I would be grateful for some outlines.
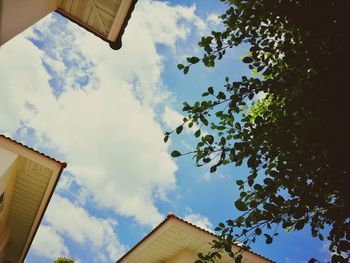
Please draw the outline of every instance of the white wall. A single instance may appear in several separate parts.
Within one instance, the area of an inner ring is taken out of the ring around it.
[[[0,196],[4,191],[6,186],[7,178],[9,176],[5,176],[5,173],[14,161],[16,160],[17,156],[17,155],[11,152],[4,149],[0,148]]]
[[[0,0],[1,5],[0,8],[1,12],[0,16],[0,46],[26,29],[34,24],[42,18],[47,15],[53,11],[57,9],[57,0]]]

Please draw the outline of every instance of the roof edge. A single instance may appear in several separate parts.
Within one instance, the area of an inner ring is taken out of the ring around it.
[[[173,212],[169,212],[166,218],[142,239],[119,259],[115,262],[117,263],[121,263],[123,259],[124,259],[130,254],[147,239],[162,226],[167,222],[172,219],[174,219],[187,224],[210,235],[214,238],[218,238],[218,236],[211,232],[191,223],[179,217],[174,213]],[[272,260],[255,252],[251,250],[246,250],[246,251],[271,262],[271,263],[275,263],[276,262]],[[234,244],[239,247],[241,247],[237,244]]]
[[[26,145],[11,138],[2,134],[0,134],[0,138],[2,138],[10,142],[25,148],[26,149],[27,149],[34,152],[34,153],[38,154],[43,157],[55,162],[59,164],[63,169],[67,167],[67,163],[56,159],[37,150]]]
[[[108,43],[112,50],[119,50],[122,46],[122,38],[129,21],[134,10],[137,2],[139,1],[137,0],[132,0],[132,2],[127,13],[121,28],[115,41],[111,41],[107,39],[108,38],[104,36],[90,27],[87,26],[78,20],[72,17],[68,14],[61,10],[57,9],[54,11],[74,23],[83,28],[89,32],[95,35],[95,36]]]

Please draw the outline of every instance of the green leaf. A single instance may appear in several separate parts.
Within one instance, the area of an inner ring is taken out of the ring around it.
[[[171,156],[175,158],[181,156],[181,153],[179,151],[175,150],[173,152],[172,150]]]
[[[208,144],[213,144],[214,140],[214,137],[211,135],[206,135],[204,138],[206,142],[210,143]]]
[[[192,57],[187,58],[187,61],[190,63],[195,64],[199,62],[201,60],[197,57],[194,56]]]
[[[272,185],[274,182],[274,180],[270,178],[265,178],[263,181],[265,185]]]
[[[211,160],[211,158],[203,158],[203,162],[205,163],[209,163]]]
[[[248,208],[246,204],[240,199],[239,198],[236,202],[235,200],[235,205],[238,210],[240,211],[244,211],[248,210]]]
[[[243,198],[248,195],[247,194],[246,192],[241,192],[240,195],[241,198]]]
[[[243,180],[237,180],[236,183],[238,185],[243,185],[244,184]]]
[[[261,235],[262,234],[262,230],[260,228],[256,228],[255,231],[255,232],[257,235]]]
[[[208,93],[212,95],[214,94],[214,91],[213,87],[209,87],[208,89]]]
[[[242,255],[238,255],[234,258],[235,262],[236,263],[241,263],[242,261],[243,256]]]
[[[176,133],[179,134],[183,131],[183,125],[180,125],[180,126],[176,128]]]
[[[178,64],[177,67],[180,71],[181,70],[184,68],[184,65],[182,64]]]
[[[265,243],[267,244],[271,244],[273,240],[273,239],[270,235],[266,234],[263,235],[267,238],[266,239]]]
[[[253,61],[254,60],[250,57],[244,57],[242,61],[245,63],[252,63]]]
[[[226,99],[226,95],[222,92],[220,91],[216,97],[218,98],[216,99],[222,99],[222,100]]]
[[[201,134],[201,130],[199,129],[194,133],[195,137],[199,137]]]
[[[185,75],[189,72],[189,66],[185,66],[187,67],[184,67],[183,72]]]
[[[164,142],[166,143],[168,141],[169,137],[169,135],[166,135],[164,138]]]

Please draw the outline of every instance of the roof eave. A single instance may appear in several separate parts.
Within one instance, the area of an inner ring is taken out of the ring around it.
[[[23,251],[19,261],[21,263],[23,263],[28,253],[36,234],[42,221],[48,206],[50,202],[53,195],[55,189],[58,183],[60,177],[63,171],[66,166],[64,166],[62,165],[58,172],[53,186],[51,190],[50,188],[49,196],[42,212],[40,216],[39,217],[38,223],[34,225],[33,226],[32,230],[30,231],[32,234],[28,239],[26,243],[25,248]]]
[[[132,2],[129,8],[127,13],[120,30],[115,40],[110,40],[106,37],[102,35],[98,32],[87,26],[83,23],[66,13],[61,10],[57,9],[55,12],[61,15],[74,23],[88,31],[109,44],[110,48],[114,50],[119,50],[122,46],[122,38],[124,34],[126,28],[133,12],[138,1],[139,0],[132,0]]]
[[[214,239],[218,238],[218,236],[217,236],[213,233],[184,220],[177,216],[173,213],[169,213],[166,219],[164,220],[157,226],[148,234],[117,261],[115,262],[118,263],[128,262],[123,260],[125,260],[138,248],[147,240],[152,236],[161,228],[167,223],[171,221],[172,220],[176,220],[183,223],[195,228],[210,235]],[[274,263],[276,262],[272,260],[255,252],[251,250],[246,250],[246,251],[266,260],[272,262],[270,263]],[[240,246],[236,244],[235,246],[240,247]]]

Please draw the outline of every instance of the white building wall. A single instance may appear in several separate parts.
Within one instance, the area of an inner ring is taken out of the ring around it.
[[[26,29],[34,24],[42,18],[57,9],[57,0],[0,0],[0,46]]]

